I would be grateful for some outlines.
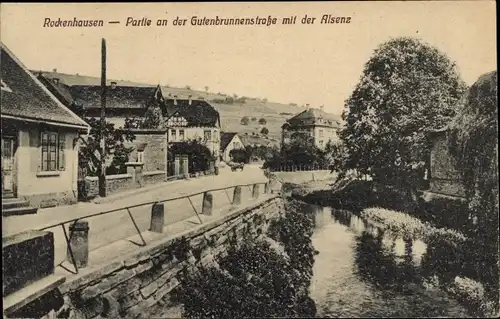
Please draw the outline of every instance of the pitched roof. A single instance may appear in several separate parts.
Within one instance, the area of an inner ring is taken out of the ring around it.
[[[176,99],[177,105],[174,104],[174,99],[166,99],[163,104],[162,111],[165,118],[169,118],[176,114],[185,118],[188,123],[188,126],[205,126],[212,127],[217,125],[220,121],[219,113],[211,104],[204,100],[191,100],[191,104],[189,104],[189,99]]]
[[[67,106],[68,106],[72,105],[74,101],[68,86],[60,82],[56,82],[52,79],[46,77],[42,75],[38,75],[38,80],[48,88],[61,102]]]
[[[1,67],[1,78],[3,83],[9,88],[8,90],[2,89],[1,94],[1,112],[2,116],[10,116],[27,120],[43,121],[74,126],[81,128],[88,128],[88,124],[67,108],[27,69],[3,43],[1,43],[1,55],[0,59]]]
[[[116,88],[108,87],[106,91],[106,108],[112,109],[137,108],[145,108],[154,99],[157,88],[156,86],[145,87],[123,86],[116,86]],[[93,108],[101,108],[101,86],[77,85],[69,86],[69,90],[75,102],[81,105],[86,109]]]
[[[308,121],[312,124],[321,124],[317,121],[321,119],[330,122],[332,126],[336,127],[340,126],[340,118],[330,113],[324,112],[323,110],[312,108],[303,111],[294,116],[287,120],[287,122],[292,123],[299,123],[303,121]]]
[[[258,136],[248,135],[239,135],[240,138],[245,147],[255,145],[257,144],[265,146],[268,146],[273,143],[272,142],[271,140]]]
[[[238,133],[230,132],[223,132],[222,134],[221,132],[220,142],[220,146],[221,150],[225,150],[228,145],[237,134]]]

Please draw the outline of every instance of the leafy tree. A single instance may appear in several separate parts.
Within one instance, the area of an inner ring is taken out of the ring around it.
[[[248,125],[249,123],[250,122],[248,117],[247,116],[243,116],[245,117],[242,117],[240,123],[243,125]]]
[[[263,98],[262,101],[263,103],[267,103],[268,102],[267,98]]]
[[[464,98],[463,103],[456,116],[450,125],[449,148],[455,160],[457,170],[461,173],[462,181],[465,187],[466,196],[472,216],[478,219],[474,229],[477,242],[482,244],[479,255],[489,259],[485,264],[490,265],[489,269],[482,271],[490,293],[498,300],[498,242],[499,202],[498,195],[499,191],[498,180],[498,127],[497,72],[493,71],[480,77],[472,86]]]
[[[131,142],[135,139],[135,135],[127,128],[123,129],[115,129],[114,124],[107,122],[104,134],[105,136],[105,160],[107,163],[111,156],[112,160],[106,169],[106,174],[115,174],[124,173],[126,169],[124,164],[128,162],[129,156],[134,147],[125,147],[125,141]],[[91,126],[90,133],[84,141],[83,146],[79,148],[79,165],[86,170],[88,176],[99,176],[101,171],[100,156],[101,147],[100,130],[100,119],[92,118],[85,118],[86,122]]]
[[[315,145],[314,139],[310,134],[302,132],[294,132],[290,138],[290,142],[282,146],[282,155],[285,162],[291,163],[295,165],[303,165],[322,164],[324,161],[324,152]]]
[[[191,90],[191,86],[187,85],[185,87],[186,90]]]
[[[242,148],[243,149],[232,149],[229,154],[232,161],[238,163],[246,163],[249,161],[250,155],[250,154],[246,149]]]
[[[150,105],[145,112],[144,117],[126,119],[125,123],[124,128],[149,129],[157,129],[163,127],[163,115],[159,106],[155,105]]]
[[[207,93],[209,88],[210,87],[206,86],[204,87],[204,88]]]
[[[260,118],[258,122],[259,124],[263,125],[267,124],[267,123],[266,119],[262,118]]]
[[[188,155],[189,159],[189,171],[194,172],[205,171],[209,169],[210,165],[210,161],[216,160],[215,159],[211,151],[202,143],[200,139],[191,139],[189,140],[173,143],[169,146],[169,150],[168,157],[171,162],[175,160],[175,155]]]
[[[267,136],[269,134],[269,130],[265,127],[264,126],[260,132],[262,134]]]
[[[354,169],[363,174],[370,174],[379,181],[398,184],[401,189],[412,190],[415,171],[423,166],[429,151],[429,145],[425,134],[427,130],[438,129],[455,114],[456,105],[466,88],[458,73],[456,66],[449,60],[447,56],[436,49],[415,39],[403,37],[390,40],[380,45],[366,64],[360,81],[345,104],[346,110],[342,114],[347,126],[339,133],[348,153],[345,169]]]
[[[257,118],[256,117],[252,117],[251,120],[252,121],[257,121]]]

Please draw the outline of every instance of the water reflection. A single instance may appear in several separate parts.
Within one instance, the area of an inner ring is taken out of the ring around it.
[[[466,317],[466,312],[458,303],[438,291],[426,291],[422,285],[421,264],[428,247],[422,241],[398,237],[388,233],[373,223],[344,210],[333,210],[329,208],[312,205],[308,205],[307,212],[314,213],[316,230],[313,236],[313,244],[320,253],[316,258],[311,293],[317,304],[318,314],[327,317],[402,317],[451,316]]]

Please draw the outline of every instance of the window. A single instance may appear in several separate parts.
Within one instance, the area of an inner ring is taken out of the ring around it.
[[[324,141],[319,141],[319,145],[322,147],[323,147]]]
[[[238,142],[233,142],[233,149],[239,149],[240,147],[240,143]]]
[[[65,138],[64,134],[60,134],[56,132],[41,132],[41,171],[63,171],[65,168]]]
[[[179,140],[183,141],[184,139],[184,130],[179,130]]]
[[[211,135],[211,130],[205,130],[204,133],[204,138],[206,141],[210,141],[212,140]]]
[[[144,163],[144,151],[138,151],[137,154],[137,162],[140,163]]]
[[[319,131],[319,137],[324,137],[324,132],[321,128]]]
[[[176,136],[177,130],[173,129],[172,131],[171,129],[171,139],[172,141],[176,141],[177,137]]]

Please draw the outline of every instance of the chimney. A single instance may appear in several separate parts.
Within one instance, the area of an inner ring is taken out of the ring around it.
[[[59,82],[59,78],[53,78],[53,82],[56,84],[60,83]]]
[[[117,82],[114,82],[114,81],[110,83],[111,85],[110,84],[111,89],[115,89],[117,84]]]
[[[189,95],[188,98],[188,105],[192,105],[192,95]]]
[[[174,105],[177,105],[177,95],[174,95]]]

